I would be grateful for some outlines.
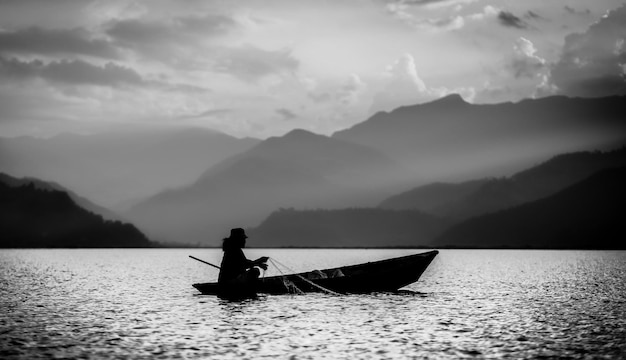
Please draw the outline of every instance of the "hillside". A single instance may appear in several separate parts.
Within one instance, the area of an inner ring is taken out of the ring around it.
[[[626,103],[622,97],[587,99],[556,97],[490,105],[474,105],[466,103],[458,96],[450,96],[430,103],[400,108],[388,113],[381,113],[364,122],[330,137],[315,134],[302,130],[295,130],[283,136],[270,138],[245,151],[227,158],[203,172],[193,184],[161,192],[140,202],[123,214],[152,237],[161,241],[200,244],[216,244],[230,227],[254,227],[279,208],[316,209],[336,209],[354,207],[372,207],[402,189],[408,189],[407,183],[423,183],[430,178],[450,183],[450,178],[465,179],[471,174],[479,174],[481,178],[491,176],[472,193],[475,184],[465,182],[467,189],[443,196],[446,186],[440,186],[435,196],[423,195],[433,190],[424,191],[420,201],[431,202],[416,208],[445,217],[460,219],[538,199],[562,188],[591,174],[595,169],[570,176],[569,172],[554,184],[540,178],[539,185],[525,179],[493,178],[496,173],[513,173],[567,149],[596,148],[626,138]]]
[[[451,203],[455,203],[465,198],[476,191],[486,183],[490,181],[489,179],[484,179],[480,180],[476,180],[459,183],[435,183],[424,185],[388,198],[379,204],[378,208],[393,210],[409,210],[413,209],[435,214],[441,208]]]
[[[600,170],[622,166],[626,166],[626,146],[617,150],[602,152],[580,152],[556,156],[547,161],[507,178],[491,179],[485,179],[455,184],[434,184],[420,187],[387,199],[381,203],[380,208],[407,209],[417,209],[441,216],[463,219],[504,209],[527,202],[533,201],[550,195],[586,178]]]
[[[192,183],[209,167],[231,156],[246,150],[258,143],[256,139],[238,139],[222,133],[201,129],[165,129],[157,130],[146,129],[124,132],[113,132],[90,135],[63,134],[47,139],[27,137],[13,138],[0,138],[0,171],[19,177],[33,177],[57,183],[97,203],[112,209],[128,207],[135,201],[167,189]]]
[[[452,95],[429,103],[398,108],[388,113],[382,112],[348,129],[337,132],[332,137],[378,149],[406,167],[413,170],[417,178],[427,181],[450,181],[455,182],[488,176],[500,176],[514,172],[555,154],[603,147],[626,139],[626,98],[618,96],[602,98],[570,98],[559,96],[525,100],[517,103],[483,104],[469,104],[457,95]]]
[[[254,241],[251,245],[257,247],[419,247],[425,246],[450,226],[450,222],[415,210],[403,211],[394,211],[362,208],[362,209],[324,210],[304,210],[282,209],[273,213],[261,224],[255,228],[249,229],[248,233]]]
[[[0,183],[3,183],[11,187],[17,187],[32,184],[36,189],[47,190],[53,190],[65,192],[69,195],[73,202],[80,207],[102,217],[107,220],[123,220],[120,216],[108,209],[98,205],[85,198],[80,196],[56,183],[43,181],[35,178],[16,178],[6,174],[0,173]]]
[[[433,246],[474,247],[490,248],[494,247],[580,249],[626,249],[623,205],[626,203],[626,166],[602,171],[549,197],[495,213],[470,219],[450,229],[433,242]]]
[[[170,242],[184,242],[218,244],[225,231],[233,227],[247,227],[256,225],[274,211],[282,207],[323,208],[335,208],[371,202],[381,197],[372,189],[381,176],[394,175],[401,171],[394,162],[375,150],[323,136],[300,130],[296,130],[281,137],[270,138],[249,150],[224,161],[208,170],[192,185],[159,194],[137,205],[125,214],[142,229],[158,239],[164,239]]]
[[[101,217],[85,210],[76,205],[67,193],[59,191],[38,189],[32,184],[12,187],[0,182],[0,248],[63,247],[150,247],[156,245],[151,242],[138,230],[134,226],[116,221],[106,221]]]

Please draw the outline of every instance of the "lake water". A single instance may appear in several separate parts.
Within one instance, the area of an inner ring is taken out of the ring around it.
[[[225,358],[288,358],[292,359],[325,358],[533,358],[556,357],[587,358],[626,358],[626,251],[539,251],[443,250],[418,282],[408,287],[411,292],[339,296],[321,294],[262,296],[258,299],[234,302],[198,295],[191,283],[216,280],[217,270],[186,257],[191,255],[219,264],[222,253],[218,250],[188,249],[108,250],[4,250],[0,251],[0,358]],[[352,264],[420,252],[411,250],[344,250],[246,249],[249,258],[267,255],[298,271]],[[269,269],[266,276],[278,274],[275,269]]]

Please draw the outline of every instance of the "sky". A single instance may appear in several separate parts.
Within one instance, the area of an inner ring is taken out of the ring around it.
[[[400,106],[426,102],[456,92],[472,103],[497,103],[559,94],[588,97],[626,94],[626,0],[328,0],[306,1],[284,0],[146,0],[0,0],[0,136],[53,136],[60,133],[93,133],[111,130],[145,128],[207,127],[235,136],[264,138],[281,135],[297,127],[325,135],[361,122],[378,111],[389,111]]]

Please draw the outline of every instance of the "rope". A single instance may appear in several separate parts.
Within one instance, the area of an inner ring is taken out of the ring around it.
[[[269,259],[269,260],[276,269],[280,272],[281,276],[281,278],[286,289],[291,293],[291,290],[294,289],[294,293],[301,294],[305,293],[300,289],[291,281],[287,279],[285,275],[274,261],[270,258]]]
[[[285,280],[285,276],[276,265],[279,264],[291,272],[294,273],[293,276],[296,276],[302,280],[319,289],[330,294],[337,295],[342,295],[329,289],[323,287],[298,274],[296,274],[294,270],[274,259],[270,258],[270,262],[277,268]]]

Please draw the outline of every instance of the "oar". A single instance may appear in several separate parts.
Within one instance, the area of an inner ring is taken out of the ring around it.
[[[220,267],[205,261],[197,258],[193,256],[189,255],[189,257],[193,259],[203,263],[211,266],[218,269],[222,269]]]

